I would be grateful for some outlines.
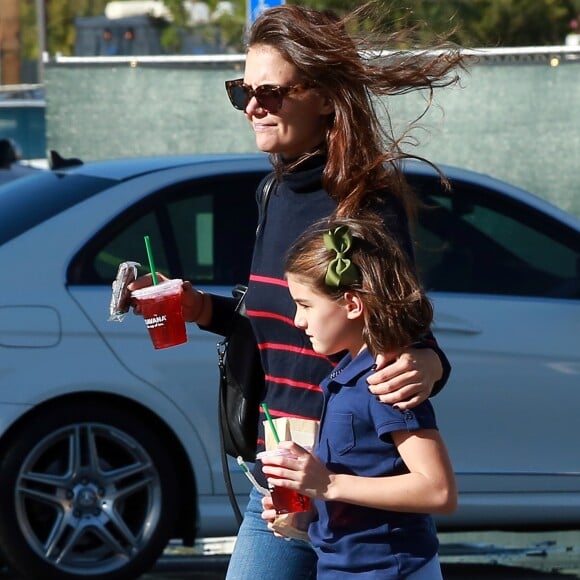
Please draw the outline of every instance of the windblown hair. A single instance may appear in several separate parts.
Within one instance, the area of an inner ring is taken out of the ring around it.
[[[304,232],[289,249],[285,264],[285,272],[294,276],[314,290],[338,302],[342,300],[345,292],[352,292],[359,295],[364,305],[364,325],[363,338],[368,348],[374,355],[385,352],[392,352],[407,347],[422,338],[429,330],[433,316],[433,308],[416,275],[414,267],[395,239],[386,233],[382,220],[373,213],[363,211],[355,218],[331,216],[315,223]],[[336,257],[336,253],[326,248],[323,238],[323,233],[341,226],[347,226],[352,236],[352,245],[348,255],[360,272],[359,281],[333,288],[325,283],[326,272],[330,262]]]
[[[353,214],[366,203],[368,195],[386,190],[400,197],[408,211],[413,209],[412,195],[400,170],[398,161],[414,156],[401,150],[401,141],[406,135],[393,136],[389,120],[383,128],[376,109],[375,97],[398,95],[422,89],[430,92],[425,112],[430,106],[432,93],[435,88],[448,86],[459,82],[458,70],[465,69],[464,57],[459,49],[443,44],[420,50],[396,50],[385,54],[385,49],[399,46],[401,38],[411,31],[398,31],[387,36],[368,33],[363,36],[350,35],[346,32],[376,9],[375,2],[368,2],[342,19],[329,11],[321,11],[288,4],[266,10],[256,20],[249,32],[248,47],[266,45],[278,51],[285,60],[297,67],[303,82],[310,84],[333,101],[336,112],[329,116],[325,145],[328,159],[323,178],[324,187],[339,205],[339,214]]]

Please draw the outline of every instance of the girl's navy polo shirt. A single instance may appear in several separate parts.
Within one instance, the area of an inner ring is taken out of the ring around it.
[[[375,360],[366,348],[353,361],[349,354],[342,359],[330,376],[321,383],[324,399],[319,438],[315,452],[332,472],[372,477],[401,474],[409,472],[390,437],[393,431],[437,428],[433,408],[428,401],[411,410],[401,411],[381,402],[369,392],[366,379],[371,373]],[[401,578],[422,567],[437,553],[438,543],[434,523],[428,514],[407,513],[368,508],[345,503],[315,501],[319,516],[309,527],[309,534],[318,554],[318,577],[346,578],[356,574],[358,578]]]

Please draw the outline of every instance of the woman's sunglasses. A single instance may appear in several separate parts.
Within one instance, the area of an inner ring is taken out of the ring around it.
[[[238,110],[244,111],[252,98],[255,97],[260,107],[271,113],[275,113],[281,108],[284,99],[288,94],[301,91],[310,88],[307,84],[298,84],[287,86],[263,84],[254,89],[250,86],[243,83],[243,79],[225,81],[226,90],[231,103]]]

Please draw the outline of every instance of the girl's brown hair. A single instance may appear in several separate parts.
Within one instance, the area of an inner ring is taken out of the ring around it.
[[[402,151],[401,140],[405,136],[395,137],[390,126],[382,127],[373,101],[375,97],[398,95],[425,88],[431,94],[435,88],[451,85],[459,80],[457,69],[464,69],[464,58],[457,48],[441,45],[435,50],[402,50],[385,53],[383,49],[397,47],[407,31],[393,33],[387,37],[369,33],[362,36],[350,35],[346,32],[380,6],[370,1],[342,19],[328,11],[319,11],[296,5],[284,5],[266,10],[255,22],[250,31],[248,46],[266,45],[278,50],[284,59],[296,66],[304,82],[311,84],[334,102],[335,113],[329,116],[325,145],[328,157],[323,177],[323,186],[339,204],[339,213],[352,214],[365,204],[367,196],[386,189],[400,197],[408,210],[412,210],[411,195],[397,161],[414,156]]]
[[[359,295],[364,305],[364,341],[374,355],[385,352],[391,352],[402,349],[419,340],[429,331],[433,316],[432,306],[418,280],[413,266],[395,239],[386,233],[382,221],[373,213],[363,212],[355,218],[333,216],[317,222],[307,229],[290,248],[285,263],[285,273],[293,275],[316,291],[336,301],[342,300],[345,292],[349,291]],[[352,245],[347,257],[353,262],[359,272],[358,280],[354,283],[333,287],[324,283],[329,263],[336,257],[336,253],[325,246],[323,234],[345,225],[352,236]]]

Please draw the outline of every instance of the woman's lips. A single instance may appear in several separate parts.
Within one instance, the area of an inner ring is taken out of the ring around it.
[[[272,123],[254,123],[253,126],[255,132],[261,132],[269,130],[276,126]]]

